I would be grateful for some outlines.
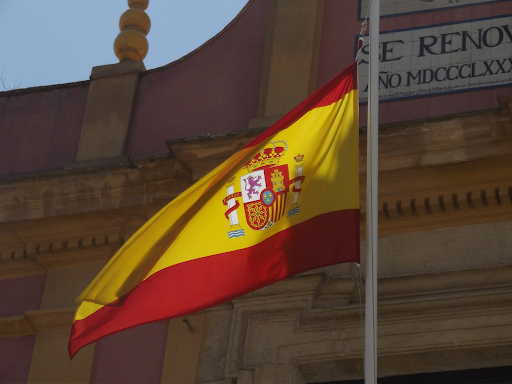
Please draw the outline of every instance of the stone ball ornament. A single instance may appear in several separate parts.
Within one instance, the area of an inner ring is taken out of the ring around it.
[[[149,32],[151,27],[151,21],[148,15],[143,10],[132,8],[127,10],[121,15],[119,23],[119,29],[122,31],[127,28],[131,28],[140,29],[146,36]]]
[[[149,0],[128,0],[128,6],[131,8],[137,8],[143,10],[147,9],[147,8],[149,4]]]
[[[128,28],[119,33],[114,42],[114,50],[116,55],[120,61],[131,60],[143,60],[147,55],[149,48],[148,40],[142,32],[136,29]]]
[[[143,60],[147,55],[149,48],[149,44],[146,36],[149,32],[151,28],[151,22],[149,16],[143,11],[149,6],[149,0],[128,0],[128,5],[130,8],[123,13],[120,18],[119,23],[120,32],[114,42],[114,51],[120,62],[128,60]]]

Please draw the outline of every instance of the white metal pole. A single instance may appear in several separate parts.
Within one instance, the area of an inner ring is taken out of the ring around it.
[[[379,84],[379,41],[380,19],[380,0],[370,0],[370,25],[369,38],[370,42],[369,57],[368,119],[367,140],[367,174],[366,223],[366,275],[365,310],[365,341],[364,368],[365,384],[377,384],[377,260],[378,238],[378,119],[379,94],[378,90]]]

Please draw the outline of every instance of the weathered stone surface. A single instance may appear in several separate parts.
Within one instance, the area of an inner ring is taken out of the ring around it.
[[[479,367],[507,363],[512,355],[512,313],[508,303],[512,296],[512,265],[491,268],[480,268],[433,274],[419,274],[408,277],[383,278],[379,285],[379,353],[380,375],[386,376],[403,372],[412,373],[427,372],[434,367],[442,366],[445,370],[468,369],[473,362]],[[349,304],[325,306],[316,304],[317,294],[303,294],[310,290],[308,281],[302,289],[294,281],[295,294],[283,296],[270,294],[260,300],[255,300],[249,295],[235,301],[226,374],[235,377],[252,377],[251,382],[258,382],[257,377],[265,372],[272,377],[276,372],[272,367],[298,366],[301,376],[287,377],[284,382],[295,383],[354,379],[362,377],[363,332],[359,317],[361,309],[355,300]],[[334,303],[341,286],[334,283],[331,297],[322,297],[323,301]],[[492,354],[491,345],[499,347],[501,355]],[[482,359],[477,362],[478,350],[482,350]],[[277,284],[290,285],[290,279]],[[278,376],[288,371],[284,369]]]
[[[228,305],[221,305],[205,312],[206,314],[203,342],[198,362],[198,366],[196,380],[199,383],[203,382],[218,381],[224,380],[225,376],[226,357],[229,350],[229,334],[231,327],[232,317],[233,313],[232,308]]]

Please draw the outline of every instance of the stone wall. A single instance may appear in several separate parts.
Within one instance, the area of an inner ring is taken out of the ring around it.
[[[62,381],[93,382],[144,377],[149,382],[172,382],[227,383],[308,382],[361,378],[363,348],[360,298],[364,296],[364,287],[358,287],[356,265],[338,265],[297,276],[198,314],[149,325],[110,336],[84,349],[70,362],[66,347],[75,308],[73,301],[120,245],[160,208],[257,133],[250,131],[241,134],[168,141],[171,153],[157,157],[133,159],[117,165],[92,165],[88,168],[62,170],[37,175],[3,178],[0,190],[0,284],[1,290],[0,349],[13,363],[1,375],[13,381]],[[379,260],[379,372],[381,376],[508,365],[512,362],[512,344],[510,303],[512,289],[512,180],[510,170],[512,155],[512,128],[509,97],[501,98],[502,109],[383,126],[380,139]],[[361,137],[361,165],[365,163],[364,130]]]

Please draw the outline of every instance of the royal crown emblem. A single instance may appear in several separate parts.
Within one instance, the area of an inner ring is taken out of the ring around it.
[[[268,147],[264,148],[249,161],[244,167],[248,172],[252,172],[253,170],[262,168],[267,166],[278,165],[281,158],[287,151],[287,143],[283,141],[279,141],[268,143],[273,144],[272,148]],[[284,143],[284,146],[280,145],[276,145],[276,143]]]
[[[240,222],[238,209],[241,204],[237,198],[241,197],[244,208],[245,220],[249,228],[253,230],[265,230],[273,226],[286,212],[290,186],[294,185],[292,189],[292,203],[288,212],[288,216],[298,213],[299,209],[297,202],[303,180],[302,169],[304,162],[304,156],[300,154],[294,157],[295,163],[295,178],[290,180],[288,164],[280,164],[281,160],[288,150],[288,144],[284,141],[270,142],[248,162],[243,167],[248,173],[240,177],[229,180],[227,187],[227,196],[222,202],[229,207],[225,214],[230,223],[229,238],[244,236],[245,230]]]

